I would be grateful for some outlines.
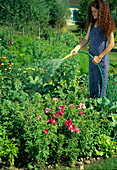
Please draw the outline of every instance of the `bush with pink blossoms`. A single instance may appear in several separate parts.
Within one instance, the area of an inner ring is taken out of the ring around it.
[[[70,120],[65,121],[65,126],[68,126],[68,129],[72,131],[70,132],[75,132],[79,133],[80,131],[81,130],[76,127],[75,126],[72,122],[71,118]]]
[[[71,163],[78,160],[81,156],[82,157],[92,156],[98,143],[99,135],[103,133],[109,136],[112,130],[111,122],[107,118],[106,114],[101,114],[92,108],[91,101],[85,100],[78,100],[74,102],[71,100],[73,96],[69,93],[66,99],[63,100],[59,99],[56,103],[54,99],[53,101],[53,96],[48,95],[43,95],[36,93],[31,100],[31,102],[28,100],[24,102],[25,106],[24,105],[20,108],[18,102],[9,103],[8,101],[1,105],[1,113],[5,113],[5,118],[2,114],[2,119],[6,119],[10,128],[9,131],[18,141],[19,151],[18,156],[19,154],[19,163],[24,164],[24,162],[27,167],[29,163],[30,164],[38,168],[43,165],[45,166],[47,165],[59,163],[59,161],[66,161]],[[9,106],[13,106],[11,112],[10,112],[5,108]]]
[[[41,139],[37,134],[37,138],[34,140],[40,140],[39,144],[40,144],[41,151],[43,150],[40,155],[38,153],[38,156],[34,154],[38,160],[38,161],[42,161],[42,158],[50,163],[53,162],[59,162],[60,159],[63,160],[67,159],[72,162],[72,161],[76,160],[82,156],[83,157],[91,156],[94,152],[96,145],[98,142],[98,137],[100,133],[105,133],[109,135],[111,131],[111,125],[110,127],[109,122],[106,118],[94,111],[90,108],[86,108],[87,103],[72,104],[69,104],[68,101],[64,102],[59,99],[59,100],[56,104],[50,105],[45,105],[49,107],[45,107],[50,109],[48,114],[45,113],[45,109],[44,107],[44,112],[42,112],[41,121],[39,121],[40,125],[41,128],[35,133],[40,133],[41,135]],[[106,129],[109,125],[110,129]],[[44,141],[44,148],[42,145]]]

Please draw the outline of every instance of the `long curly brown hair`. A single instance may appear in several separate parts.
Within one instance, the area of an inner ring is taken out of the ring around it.
[[[96,0],[92,2],[91,2],[88,9],[87,25],[88,28],[89,24],[92,24],[92,28],[94,26],[96,21],[97,21],[97,23],[103,35],[107,37],[109,35],[110,35],[111,32],[115,30],[116,26],[115,27],[115,23],[110,13],[110,10],[108,5],[105,1],[101,0]],[[98,15],[98,16],[97,20],[94,19],[92,14],[91,7],[94,7],[99,10]]]

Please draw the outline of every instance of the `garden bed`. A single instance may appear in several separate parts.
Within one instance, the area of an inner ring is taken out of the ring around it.
[[[88,58],[84,54],[80,54],[62,61],[59,67],[49,74],[49,80],[44,70],[42,71],[40,66],[37,67],[37,63],[44,61],[51,61],[49,66],[51,66],[54,59],[61,59],[69,53],[77,43],[74,39],[74,35],[65,33],[59,37],[57,43],[55,38],[53,37],[49,40],[39,39],[36,37],[19,36],[11,45],[6,47],[2,46],[0,48],[1,57],[0,60],[0,80],[1,84],[0,91],[0,137],[1,142],[0,151],[0,156],[1,168],[8,165],[20,168],[35,168],[53,166],[53,165],[57,168],[59,162],[63,163],[66,162],[69,167],[82,158],[85,159],[102,156],[104,158],[112,157],[116,151],[116,140],[115,142],[117,131],[116,132],[117,125],[116,121],[117,113],[117,87],[116,72],[113,74],[109,73],[109,81],[107,91],[107,97],[104,98],[94,99],[89,98],[88,75]],[[99,111],[101,107],[104,111]],[[86,66],[84,69],[84,61]],[[51,71],[53,69],[49,67]]]

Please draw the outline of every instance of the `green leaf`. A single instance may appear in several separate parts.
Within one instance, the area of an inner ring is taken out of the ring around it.
[[[100,151],[99,152],[96,148],[95,150],[97,155],[102,156],[104,155],[104,152]]]
[[[110,110],[115,109],[117,108],[117,105],[113,105],[110,109]]]
[[[28,168],[29,168],[33,169],[34,167],[30,164],[28,164]]]

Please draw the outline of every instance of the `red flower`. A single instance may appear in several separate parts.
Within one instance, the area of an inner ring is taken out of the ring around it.
[[[55,110],[55,113],[52,115],[55,117],[59,117],[59,112],[58,114]]]
[[[64,115],[65,111],[66,110],[62,110],[58,113],[60,116]]]
[[[51,123],[56,124],[56,122],[54,118],[52,118],[54,119],[50,118],[46,121],[49,122],[53,122]]]
[[[56,122],[54,118],[53,118],[51,122],[54,124],[56,124]]]
[[[62,108],[63,110],[65,106],[63,105],[64,106],[59,106],[60,111]]]
[[[48,129],[44,129],[43,131],[46,135],[47,133],[48,135],[49,131]]]
[[[52,122],[52,118],[50,118],[46,121],[48,122]]]
[[[81,111],[78,112],[82,115],[85,114]]]
[[[65,121],[65,126],[68,126],[68,129],[72,131],[70,132],[75,132],[75,130],[78,134],[80,131],[81,130],[76,127],[75,126],[72,122],[71,118],[70,120]]]
[[[71,130],[75,128],[75,126],[72,122],[68,125],[68,129]]]
[[[70,122],[71,124],[72,122],[71,118],[70,120],[65,121],[65,126],[69,126]]]
[[[70,132],[75,132],[76,131],[75,127],[74,127],[70,129],[72,131]]]

